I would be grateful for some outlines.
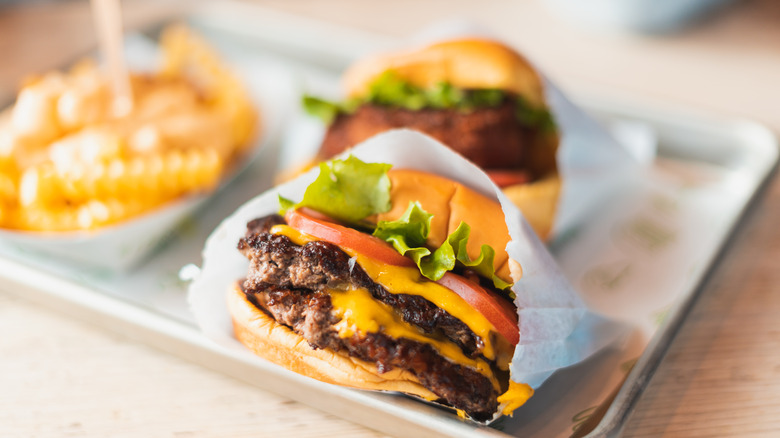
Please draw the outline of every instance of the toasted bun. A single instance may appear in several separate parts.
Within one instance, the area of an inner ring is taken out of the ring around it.
[[[378,55],[362,59],[350,67],[344,75],[343,84],[349,97],[361,97],[367,93],[369,85],[385,72],[391,70],[410,83],[422,87],[430,87],[442,82],[447,82],[457,87],[467,89],[499,89],[515,93],[522,96],[532,104],[539,106],[544,105],[543,89],[540,77],[527,60],[510,48],[498,42],[482,39],[460,39],[436,43],[420,49]]]
[[[501,206],[496,202],[457,182],[430,173],[405,169],[391,169],[388,174],[392,182],[391,191],[392,208],[389,212],[378,215],[376,220],[395,220],[402,216],[411,201],[418,201],[427,212],[433,215],[428,243],[436,247],[440,246],[451,232],[456,230],[461,221],[467,223],[471,229],[467,250],[469,256],[473,259],[479,256],[482,245],[490,245],[495,251],[494,266],[498,276],[506,281],[513,282],[520,278],[513,279],[508,266],[508,256],[505,250],[510,238]]]
[[[314,349],[300,336],[287,327],[278,323],[247,300],[238,283],[234,283],[229,289],[227,297],[228,308],[232,318],[236,338],[257,355],[297,373],[328,383],[363,389],[403,392],[429,400],[438,399],[436,395],[421,385],[411,373],[395,369],[381,375],[373,364],[324,349]]]
[[[525,218],[540,238],[546,241],[550,236],[557,209],[557,205],[560,192],[561,180],[558,174],[552,174],[544,178],[530,183],[514,185],[503,188],[504,194],[522,211]]]

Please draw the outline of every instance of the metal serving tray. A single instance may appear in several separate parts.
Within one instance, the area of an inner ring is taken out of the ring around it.
[[[572,233],[553,243],[551,248],[575,286],[587,290],[631,287],[626,272],[639,280],[667,266],[645,261],[686,256],[687,239],[678,239],[679,252],[674,250],[675,236],[696,235],[696,223],[711,222],[715,212],[719,218],[685,272],[679,272],[672,287],[651,283],[645,287],[672,289],[667,305],[648,313],[655,321],[642,320],[642,309],[605,309],[606,314],[635,321],[641,327],[621,344],[606,349],[584,362],[556,373],[514,417],[503,419],[486,428],[462,422],[451,412],[398,395],[358,391],[321,383],[260,360],[243,350],[220,347],[199,333],[186,306],[186,284],[178,279],[179,268],[190,263],[198,264],[204,240],[221,219],[269,186],[269,175],[279,169],[281,139],[277,137],[262,151],[252,167],[170,236],[169,242],[133,271],[122,273],[81,269],[77,266],[53,262],[0,242],[0,288],[6,290],[237,378],[371,428],[397,436],[617,436],[687,314],[724,245],[778,161],[777,143],[770,131],[755,123],[715,118],[677,110],[588,98],[578,102],[593,116],[609,125],[616,123],[651,130],[658,139],[658,159],[649,173],[659,177],[619,201],[632,203],[609,206]],[[265,65],[286,69],[304,83],[313,77],[336,76],[355,56],[391,45],[390,39],[353,31],[252,6],[222,3],[185,17],[242,70]],[[627,260],[641,260],[646,272],[637,272]],[[588,303],[599,309],[598,293]]]

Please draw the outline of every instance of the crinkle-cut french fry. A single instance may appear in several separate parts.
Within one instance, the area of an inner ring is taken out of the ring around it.
[[[249,144],[249,140],[257,129],[257,116],[245,89],[237,77],[224,67],[214,52],[202,40],[182,26],[173,26],[164,32],[161,39],[161,45],[166,58],[162,73],[170,77],[175,77],[188,73],[192,75],[191,79],[210,90],[209,95],[211,104],[220,112],[226,115],[230,122],[233,138],[237,145],[237,151],[243,151]]]
[[[18,170],[46,160],[46,149],[38,147],[33,140],[17,134],[13,129],[10,120],[10,112],[8,112],[9,118],[0,121],[0,171],[10,172],[11,171],[18,174]]]
[[[124,148],[124,143],[119,135],[106,129],[94,128],[87,128],[53,143],[49,146],[48,159],[53,163],[61,174],[76,163],[82,163],[86,165],[90,165],[121,156]]]
[[[49,208],[38,206],[29,206],[16,210],[12,221],[12,228],[34,231],[49,231],[53,232],[79,229],[77,215],[75,208]]]
[[[134,131],[130,135],[128,139],[128,147],[132,152],[143,154],[163,149],[163,141],[157,128],[154,124],[146,124],[140,126]]]
[[[133,86],[135,92],[136,108],[135,118],[143,122],[155,122],[158,118],[177,113],[188,112],[202,104],[198,91],[188,81],[181,79],[152,80],[148,78],[134,77]]]
[[[226,133],[231,129],[229,121],[222,114],[212,111],[199,110],[180,114],[174,114],[158,119],[155,125],[161,143],[167,149],[173,148],[178,149],[214,149],[224,160],[228,160],[235,154],[236,144]]]
[[[93,200],[77,208],[77,216],[80,229],[86,230],[93,229],[123,221],[128,218],[136,216],[157,206],[157,203],[145,203],[137,199],[122,200],[112,199],[101,201]]]
[[[109,113],[110,91],[104,82],[96,78],[91,84],[85,81],[79,81],[78,86],[65,90],[58,98],[56,104],[56,114],[62,128],[68,131],[74,131],[83,127],[96,124],[104,120]]]
[[[116,223],[141,214],[157,206],[159,204],[146,203],[138,199],[128,200],[109,199],[104,201],[92,200],[84,204],[73,206],[54,207],[34,206],[17,209],[4,209],[0,205],[0,222],[4,227],[36,231],[53,232],[75,230],[91,230]]]
[[[58,178],[53,165],[50,163],[43,163],[39,165],[27,168],[21,175],[18,192],[18,199],[20,204],[24,207],[55,205],[61,198],[61,194],[58,183]]]
[[[169,194],[178,195],[183,193],[204,192],[211,191],[217,186],[224,163],[217,151],[210,149],[202,150],[194,149],[183,151],[174,151],[163,156],[163,170],[162,175]]]
[[[11,203],[16,202],[16,195],[17,191],[15,179],[8,173],[0,171],[0,204]]]
[[[56,107],[59,96],[66,87],[64,77],[58,73],[50,73],[32,85],[23,89],[19,94],[12,111],[11,122],[16,135],[39,147],[57,138],[63,132],[58,119]]]
[[[174,150],[163,153],[135,157],[128,160],[115,159],[89,166],[79,165],[60,171],[50,164],[46,163],[27,169],[22,177],[19,192],[19,199],[23,206],[39,205],[43,206],[74,205],[88,202],[90,200],[103,200],[111,198],[136,199],[146,199],[154,203],[190,193],[206,192],[215,188],[222,173],[223,161],[216,151],[208,149],[192,149],[184,151]]]
[[[18,170],[13,155],[13,148],[12,139],[2,131],[2,122],[0,122],[0,202],[15,202],[16,198],[16,188],[18,176]]]

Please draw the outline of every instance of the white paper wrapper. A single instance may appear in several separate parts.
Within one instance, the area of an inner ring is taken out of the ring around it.
[[[514,285],[517,300],[521,338],[511,366],[512,379],[537,387],[556,369],[579,362],[612,340],[618,333],[617,327],[588,311],[547,250],[515,207],[481,170],[432,138],[411,130],[397,130],[381,134],[352,149],[351,153],[364,161],[389,163],[398,168],[409,168],[435,173],[460,182],[501,203],[512,241],[507,246],[508,255],[523,266],[523,278]],[[200,275],[190,286],[189,300],[196,320],[206,334],[223,345],[241,347],[235,339],[225,301],[228,288],[232,283],[246,275],[249,263],[235,248],[239,239],[244,235],[247,221],[279,211],[278,195],[295,200],[301,199],[306,188],[316,176],[316,168],[292,181],[272,189],[247,203],[223,222],[208,239],[203,254],[203,266]]]
[[[4,230],[0,229],[0,244],[20,253],[31,253],[43,260],[70,264],[74,266],[107,269],[114,271],[126,270],[138,263],[155,248],[162,243],[177,225],[194,213],[209,199],[211,195],[197,195],[183,198],[163,206],[153,211],[121,223],[92,231],[79,231],[55,233],[44,233]],[[288,72],[273,68],[251,66],[254,73],[242,78],[261,114],[262,122],[261,132],[249,153],[230,173],[224,176],[220,189],[227,185],[250,164],[263,144],[276,135],[281,128],[284,106],[275,103],[293,98],[292,85]],[[125,55],[131,71],[152,72],[158,68],[160,55],[157,44],[140,34],[130,34],[125,39]],[[233,62],[227,62],[238,71],[248,70],[245,65],[238,66]]]
[[[654,152],[653,143],[647,144],[637,141],[633,155],[614,139],[606,130],[569,101],[550,80],[545,80],[545,95],[549,106],[554,116],[561,135],[557,158],[558,169],[562,179],[562,186],[552,235],[556,236],[572,228],[590,215],[603,198],[615,192],[624,180],[631,178],[636,172],[639,164],[634,157],[648,154],[649,149]]]

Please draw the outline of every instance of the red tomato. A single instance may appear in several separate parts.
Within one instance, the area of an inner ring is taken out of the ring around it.
[[[524,170],[485,170],[487,174],[496,185],[502,188],[514,185],[527,183],[531,180],[529,173]]]
[[[298,212],[303,214],[313,219],[318,219],[330,223],[337,223],[339,222],[325,214],[313,209],[305,207],[298,208]]]
[[[459,275],[447,272],[437,283],[451,290],[457,294],[484,316],[488,321],[492,323],[496,331],[507,339],[513,346],[519,342],[519,334],[517,314],[511,303],[489,290],[483,288],[478,284]]]
[[[315,218],[298,210],[289,210],[285,215],[286,222],[292,227],[302,232],[335,244],[341,247],[353,250],[361,254],[383,263],[397,266],[416,267],[412,260],[401,255],[388,243],[374,236],[322,219]]]

